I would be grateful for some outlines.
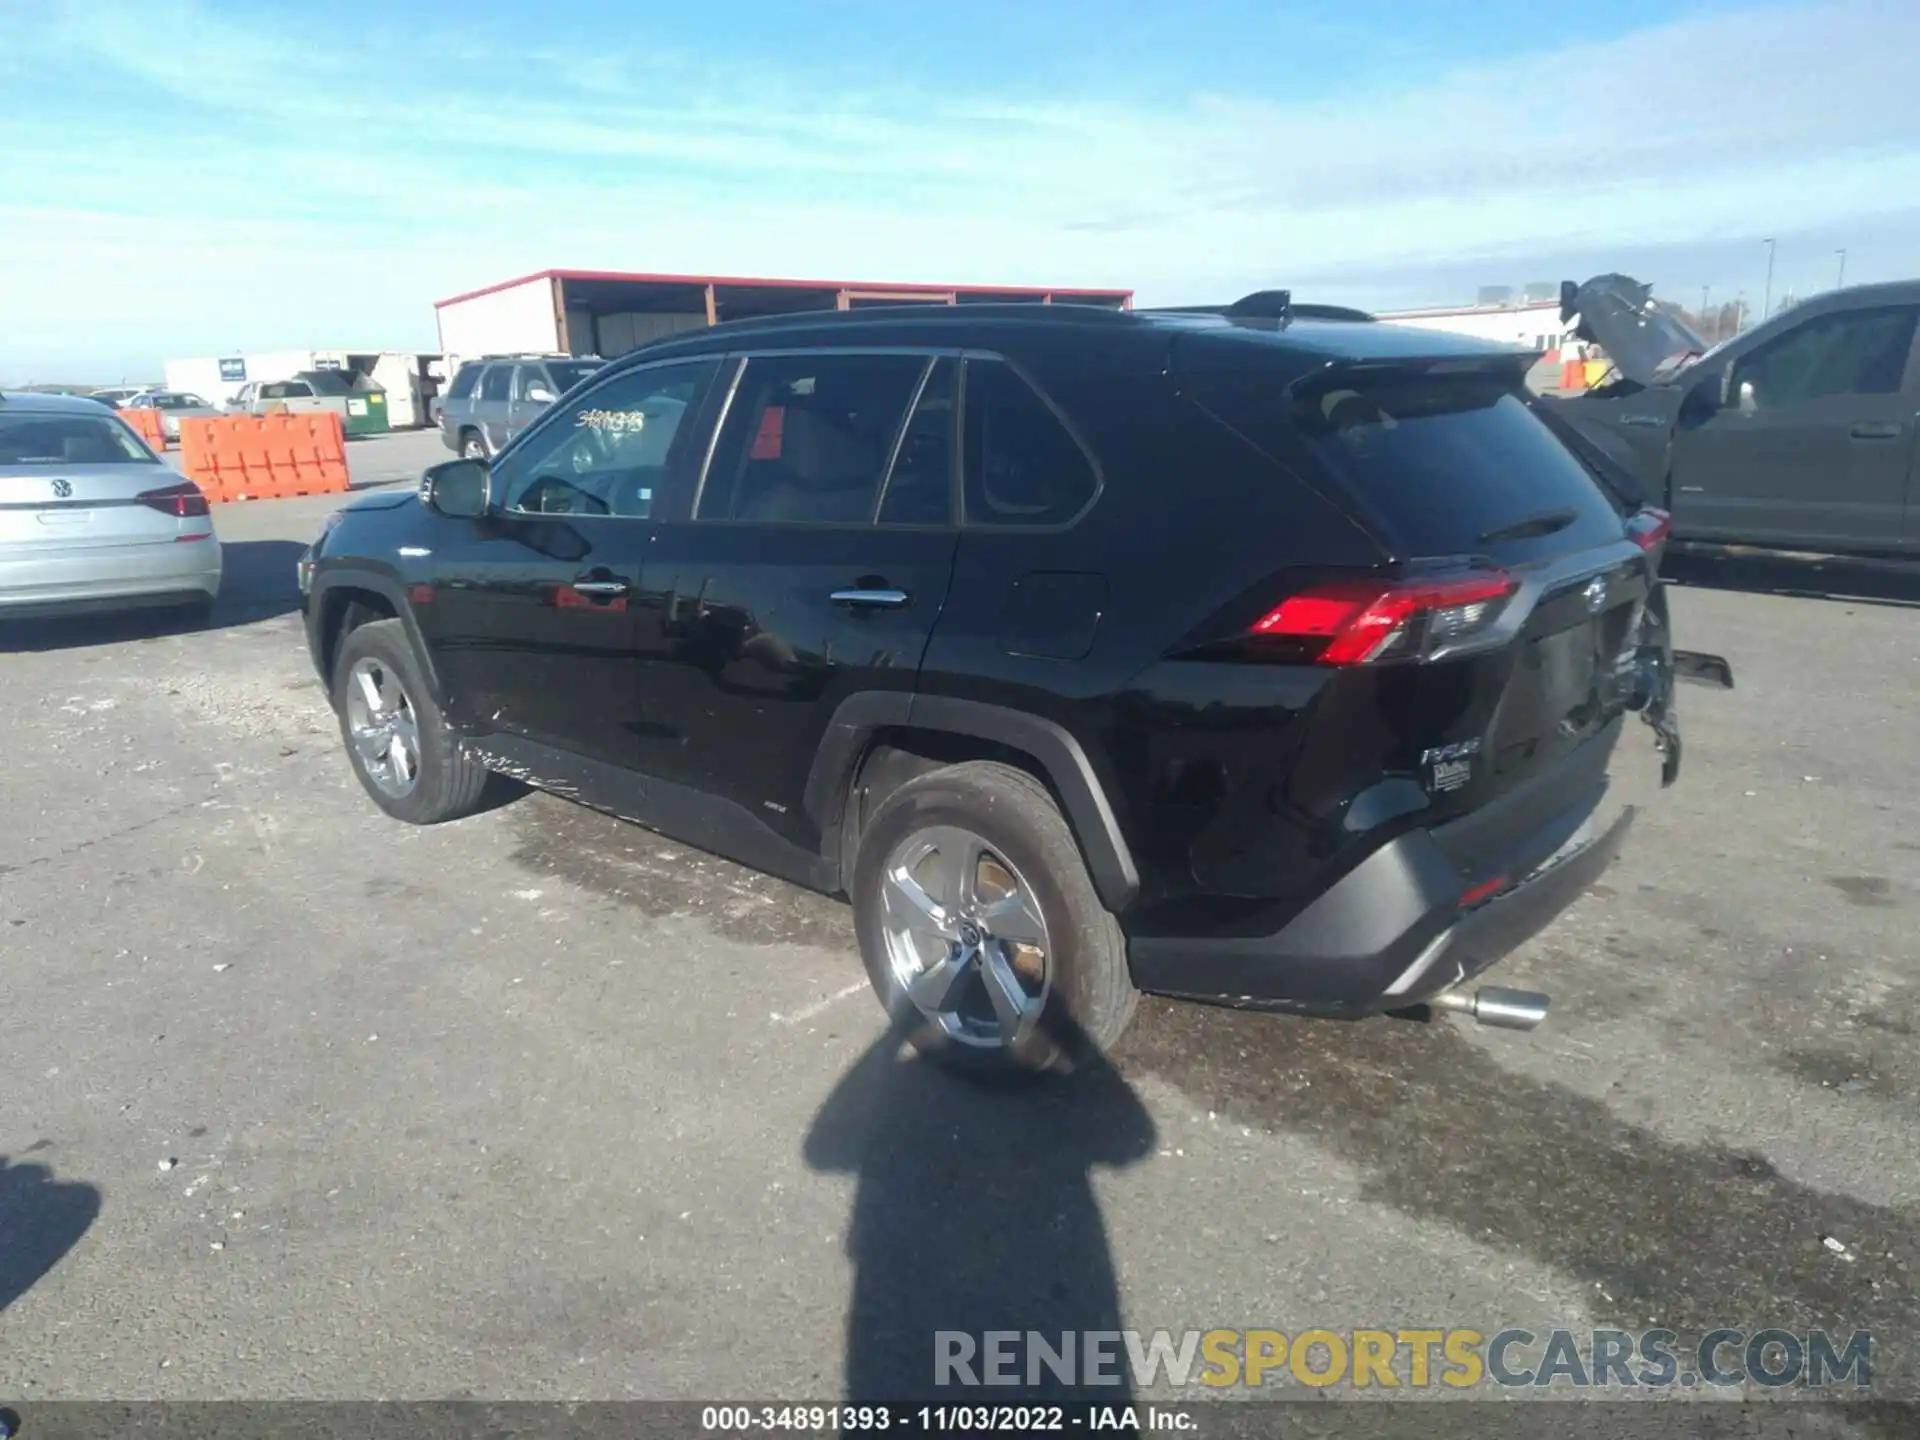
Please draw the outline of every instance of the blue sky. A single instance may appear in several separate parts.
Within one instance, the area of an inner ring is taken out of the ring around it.
[[[432,347],[434,299],[546,266],[870,279],[1128,286],[1147,304],[1219,299],[1270,285],[1376,308],[1470,300],[1476,287],[1627,269],[1691,304],[1703,284],[1759,302],[1768,235],[1779,240],[1775,292],[1830,286],[1843,245],[1849,281],[1920,274],[1920,6],[1906,0],[1571,5],[1203,0],[1125,7],[1085,0],[971,0],[966,4],[745,0],[715,6],[465,0],[458,7],[188,0],[0,0],[0,380],[153,375],[162,357],[308,345]]]

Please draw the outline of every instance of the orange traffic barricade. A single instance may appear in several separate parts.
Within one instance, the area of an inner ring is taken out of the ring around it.
[[[160,411],[153,408],[134,407],[119,411],[120,416],[156,451],[165,451],[167,444],[163,418]]]
[[[349,486],[344,447],[344,429],[339,415],[327,412],[316,414],[285,414],[182,421],[182,469],[215,502],[346,492]]]

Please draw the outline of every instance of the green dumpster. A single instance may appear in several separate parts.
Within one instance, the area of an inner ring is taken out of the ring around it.
[[[387,433],[391,429],[386,395],[383,388],[363,374],[353,371],[327,369],[301,372],[298,378],[310,383],[321,408],[332,409],[341,414],[346,435],[350,438]]]

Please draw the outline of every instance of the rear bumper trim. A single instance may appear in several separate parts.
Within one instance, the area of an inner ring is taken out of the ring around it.
[[[1357,1016],[1417,1004],[1482,972],[1541,931],[1589,887],[1618,855],[1636,816],[1631,806],[1612,814],[1599,808],[1596,795],[1581,814],[1556,816],[1543,830],[1555,848],[1515,885],[1462,913],[1458,901],[1468,887],[1427,832],[1414,832],[1384,846],[1283,929],[1267,936],[1190,939],[1139,936],[1128,943],[1134,983],[1151,992],[1229,1004],[1341,1016]]]

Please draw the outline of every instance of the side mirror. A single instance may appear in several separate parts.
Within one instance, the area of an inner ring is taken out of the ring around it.
[[[551,391],[541,386],[529,387],[527,397],[530,401],[538,403],[551,403],[557,398]]]
[[[1726,377],[1724,373],[1719,376],[1704,379],[1689,390],[1682,400],[1679,416],[1681,424],[1690,426],[1702,424],[1723,408]]]
[[[1742,381],[1738,388],[1738,408],[1743,415],[1751,415],[1757,413],[1759,407],[1753,384],[1749,381]]]
[[[423,501],[434,511],[449,518],[477,519],[487,514],[491,473],[486,462],[473,459],[456,459],[429,467],[423,474],[420,490]]]

